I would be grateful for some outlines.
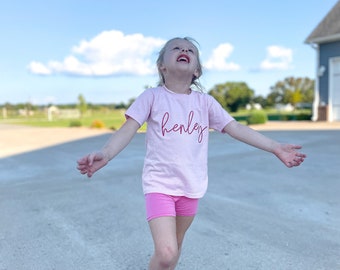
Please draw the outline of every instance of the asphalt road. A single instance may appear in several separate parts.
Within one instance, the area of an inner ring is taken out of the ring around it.
[[[238,142],[224,135],[212,133],[210,138],[209,159],[209,188],[205,197],[200,201],[199,212],[186,237],[178,270],[208,270],[213,269],[248,270],[335,270],[340,268],[340,130],[319,131],[262,131],[267,135],[280,141],[301,144],[308,157],[301,167],[290,169],[284,167],[274,156]],[[144,154],[144,134],[137,134],[129,146],[114,160],[90,180],[79,174],[75,168],[77,158],[101,146],[110,135],[103,135],[74,141],[6,157],[0,159],[0,270],[105,270],[146,269],[153,250],[152,242],[145,216],[144,203],[140,179]]]

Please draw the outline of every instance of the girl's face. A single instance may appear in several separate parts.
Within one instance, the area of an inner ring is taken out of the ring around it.
[[[186,71],[190,73],[195,77],[199,77],[198,66],[198,51],[196,47],[190,42],[184,39],[174,39],[167,44],[164,54],[163,58],[163,62],[161,66],[161,70],[164,74],[164,72],[174,70]]]

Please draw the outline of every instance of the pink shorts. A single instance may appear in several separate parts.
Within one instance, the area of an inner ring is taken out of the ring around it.
[[[192,216],[197,213],[198,203],[199,199],[194,199],[183,196],[176,196],[168,195],[160,193],[149,193],[145,195],[147,220],[149,221],[155,218],[167,216]]]

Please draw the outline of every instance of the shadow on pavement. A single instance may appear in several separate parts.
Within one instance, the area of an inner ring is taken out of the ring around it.
[[[280,141],[302,144],[308,157],[302,167],[287,169],[272,155],[235,141],[224,135],[211,132],[209,151],[209,188],[207,194],[200,202],[199,212],[187,235],[178,269],[229,269],[233,270],[274,269],[314,270],[325,269],[340,269],[339,251],[340,247],[340,172],[339,168],[340,144],[340,131],[279,131],[262,133]],[[102,146],[109,136],[108,134],[50,147],[35,151],[0,159],[0,269],[59,269],[64,270],[91,269],[146,269],[153,249],[153,245],[145,217],[144,202],[141,185],[141,174],[145,149],[144,134],[137,134],[128,147],[107,166],[90,179],[79,174],[76,169],[76,160],[85,154]]]

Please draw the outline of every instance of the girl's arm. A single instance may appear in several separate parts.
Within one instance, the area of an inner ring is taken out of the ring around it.
[[[104,166],[120,152],[127,146],[137,131],[140,127],[139,123],[132,118],[128,118],[121,128],[113,134],[100,151],[89,154],[83,157],[77,161],[78,165],[77,168],[81,174],[87,174],[88,177],[90,177],[97,171]]]
[[[298,166],[303,162],[306,155],[296,151],[297,149],[301,149],[302,147],[298,145],[288,144],[282,144],[269,138],[258,132],[252,129],[247,126],[241,124],[236,121],[233,121],[226,125],[222,131],[228,134],[232,137],[240,141],[265,151],[275,154],[287,167],[291,167]]]

